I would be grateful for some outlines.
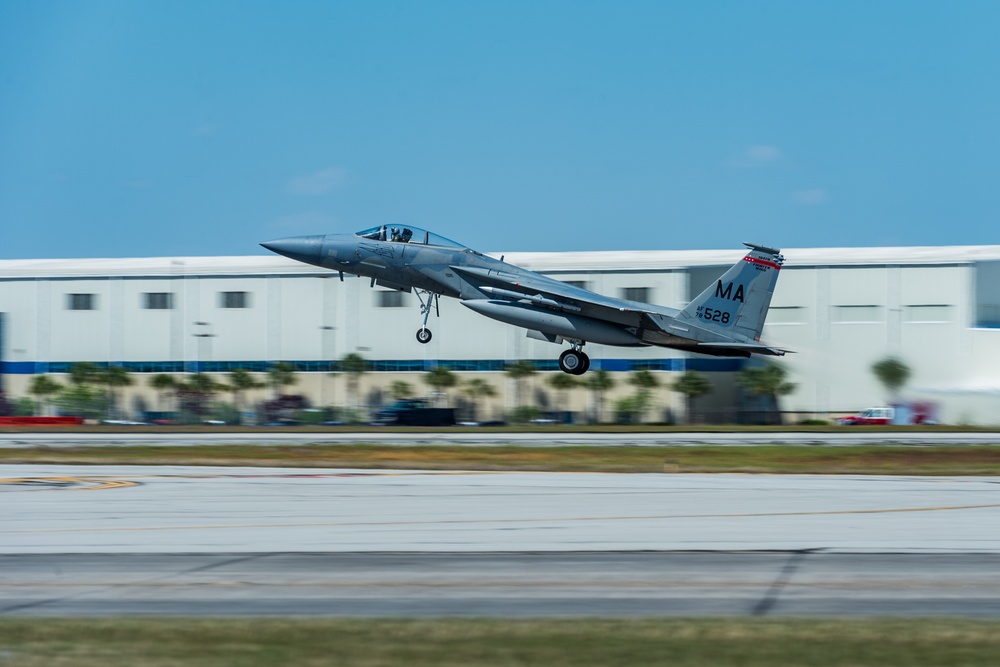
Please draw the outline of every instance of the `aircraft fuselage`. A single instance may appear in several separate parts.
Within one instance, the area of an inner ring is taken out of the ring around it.
[[[263,244],[266,248],[296,260],[337,271],[370,278],[374,285],[418,294],[425,320],[416,337],[423,344],[432,338],[426,324],[431,305],[440,296],[456,298],[472,310],[489,318],[528,329],[530,336],[558,343],[568,341],[572,347],[560,356],[560,366],[569,373],[585,373],[590,361],[580,350],[588,342],[619,346],[665,346],[718,356],[748,356],[752,353],[778,355],[785,351],[762,344],[757,340],[782,260],[778,250],[747,243],[752,251],[683,310],[604,296],[485,255],[417,228],[390,228],[384,226],[355,234],[334,234],[287,238]]]

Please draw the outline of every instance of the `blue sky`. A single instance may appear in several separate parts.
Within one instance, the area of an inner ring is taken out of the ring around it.
[[[483,251],[735,248],[745,239],[781,247],[997,244],[1000,209],[1000,2],[552,2],[217,2],[0,1],[0,258],[267,254],[257,242],[290,235],[355,231],[379,224],[402,223],[425,227]]]

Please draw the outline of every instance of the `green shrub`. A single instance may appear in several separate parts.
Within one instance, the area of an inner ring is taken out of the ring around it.
[[[11,402],[11,406],[14,416],[33,416],[38,414],[38,402],[29,397],[16,397]]]
[[[539,418],[541,411],[535,406],[522,406],[512,410],[508,415],[508,421],[518,424],[530,423],[531,421]]]

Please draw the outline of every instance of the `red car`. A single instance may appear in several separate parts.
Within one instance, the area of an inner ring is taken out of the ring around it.
[[[839,425],[884,425],[891,424],[895,415],[895,410],[891,407],[877,407],[875,408],[870,408],[858,414],[841,417],[836,420]]]

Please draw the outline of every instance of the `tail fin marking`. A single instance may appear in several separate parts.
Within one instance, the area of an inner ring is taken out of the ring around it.
[[[754,244],[744,243],[751,251],[685,307],[680,314],[681,319],[694,319],[699,327],[730,337],[744,337],[748,340],[757,340],[760,335],[780,269],[784,262],[779,250]]]

